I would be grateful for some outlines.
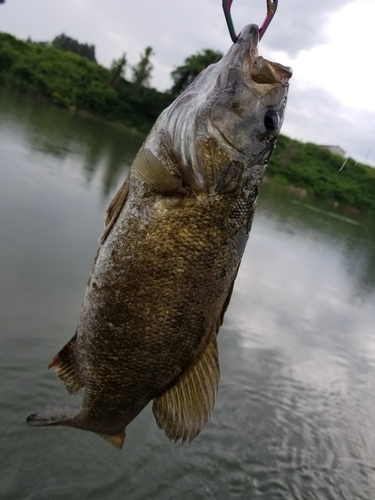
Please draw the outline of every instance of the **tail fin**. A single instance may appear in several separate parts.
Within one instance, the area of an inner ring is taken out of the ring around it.
[[[76,427],[75,420],[81,410],[77,407],[72,405],[52,405],[44,408],[38,412],[27,417],[27,424],[31,426],[56,426],[60,425],[64,426]],[[125,433],[123,432],[116,435],[106,435],[99,433],[96,434],[108,441],[118,449],[122,449],[125,437]],[[79,427],[83,430],[88,430],[83,427]]]
[[[46,426],[65,425],[72,426],[72,421],[73,417],[77,416],[80,411],[78,407],[71,405],[54,405],[52,406],[48,406],[44,408],[37,413],[30,415],[27,419],[28,425],[33,426]]]

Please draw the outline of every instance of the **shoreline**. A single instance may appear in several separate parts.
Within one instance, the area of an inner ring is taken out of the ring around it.
[[[366,212],[354,206],[341,204],[337,201],[333,201],[326,199],[316,197],[307,191],[305,188],[296,186],[292,184],[283,184],[276,181],[271,177],[267,176],[267,172],[262,182],[266,184],[280,188],[289,193],[300,200],[313,201],[323,205],[330,209],[336,210],[340,212],[344,212],[348,215],[359,217],[368,215]]]
[[[317,196],[310,192],[305,187],[299,186],[289,182],[277,182],[278,174],[271,174],[266,172],[263,182],[281,188],[300,200],[304,199],[314,201],[336,211],[352,216],[357,217],[372,215],[373,211],[371,209],[367,210],[354,205],[344,203],[340,201]],[[73,115],[77,115],[85,119],[91,120],[102,123],[111,127],[116,127],[129,133],[141,137],[145,139],[149,133],[138,129],[136,126],[132,126],[119,121],[112,121],[91,112],[72,106],[67,107],[56,104],[47,96],[40,94],[33,94],[21,89],[15,88],[8,84],[2,85],[2,87],[9,92],[30,98],[40,102],[45,105],[54,107],[68,111]],[[275,154],[270,157],[276,164],[280,159],[276,161]],[[285,166],[281,165],[280,170],[281,174]],[[289,141],[293,141],[292,140],[283,135],[283,137]],[[315,186],[312,182],[311,187]]]

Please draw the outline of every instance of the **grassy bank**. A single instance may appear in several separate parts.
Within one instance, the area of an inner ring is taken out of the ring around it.
[[[304,144],[284,136],[280,136],[270,161],[267,171],[267,176],[276,183],[283,185],[291,185],[305,189],[307,193],[315,198],[328,201],[332,206],[345,206],[354,207],[364,212],[375,212],[375,169],[356,162],[350,157],[340,172],[344,159],[316,145],[308,143]]]
[[[19,40],[8,34],[0,33],[0,84],[28,94],[45,98],[57,105],[68,108],[76,108],[114,122],[119,122],[145,132],[149,130],[162,110],[170,103],[170,96],[151,88],[138,86],[122,78],[113,86],[111,82],[111,74],[109,70],[81,56],[52,47]]]

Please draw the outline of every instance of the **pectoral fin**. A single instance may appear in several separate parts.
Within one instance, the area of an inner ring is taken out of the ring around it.
[[[69,394],[76,394],[81,390],[83,386],[80,381],[76,368],[75,363],[74,351],[77,337],[76,333],[72,338],[59,352],[52,360],[48,367],[48,369],[54,366],[56,375],[60,377],[63,381]]]
[[[192,441],[199,433],[210,418],[215,403],[219,379],[219,368],[217,342],[215,334],[206,349],[188,368],[178,380],[176,384],[160,396],[153,400],[153,412],[159,427],[163,429],[168,438],[176,442],[179,439]]]
[[[139,179],[146,183],[149,187],[157,192],[157,193],[168,196],[176,194],[180,194],[184,192],[180,179],[168,170],[150,150],[146,149],[142,149],[138,154],[132,166],[131,172]]]
[[[130,173],[147,184],[151,188],[160,194],[168,196],[176,194],[182,194],[184,191],[181,181],[178,176],[169,171],[149,149],[141,149],[134,161],[129,174],[126,180],[117,193],[110,204],[106,212],[105,228],[99,239],[99,243],[103,244],[115,223],[126,201],[129,192],[130,180]]]

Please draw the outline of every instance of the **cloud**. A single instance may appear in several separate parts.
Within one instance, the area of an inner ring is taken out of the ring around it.
[[[355,108],[365,109],[375,112],[375,94],[373,90],[373,76],[374,72],[373,63],[373,49],[375,45],[375,34],[372,26],[375,15],[375,2],[360,1],[347,6],[328,19],[326,30],[331,38],[328,43],[318,45],[308,50],[304,48],[291,62],[294,68],[296,77],[307,84],[319,86],[328,90],[347,106]],[[353,29],[360,26],[362,29]]]
[[[375,34],[372,28],[372,21],[375,16],[375,3],[363,0],[345,6],[327,20],[325,28],[331,39],[325,44],[313,47],[309,50],[303,50],[293,59],[288,59],[287,53],[273,53],[274,59],[285,59],[293,67],[294,76],[291,82],[290,96],[284,132],[293,137],[307,141],[321,143],[330,143],[339,145],[358,161],[365,161],[375,166],[375,150],[372,146],[375,134],[375,94],[373,90],[373,48],[375,44]]]
[[[315,86],[307,87],[300,83],[292,82],[289,97],[285,121],[284,122],[283,133],[296,139],[306,142],[314,142],[318,144],[331,144],[341,146],[347,154],[359,161],[363,162],[367,154],[366,162],[375,165],[375,151],[373,147],[375,131],[375,113],[365,110],[354,110],[344,105],[327,90]]]
[[[352,0],[314,0],[314,2],[301,2],[301,0],[289,0],[286,2],[279,2],[278,11],[272,23],[272,27],[267,34],[267,43],[273,49],[284,51],[293,59],[301,50],[308,50],[317,45],[323,45],[329,41],[329,33],[327,33],[326,26],[330,16],[346,5],[350,4]]]

